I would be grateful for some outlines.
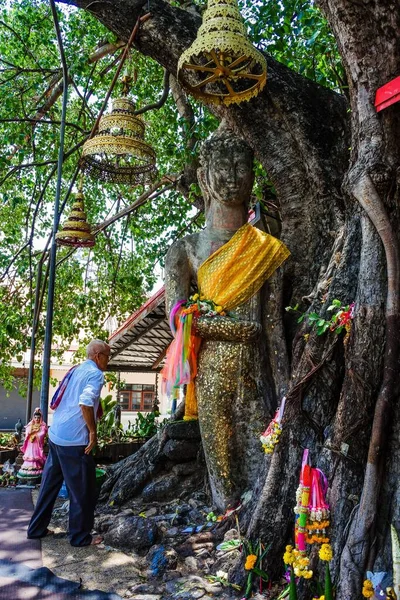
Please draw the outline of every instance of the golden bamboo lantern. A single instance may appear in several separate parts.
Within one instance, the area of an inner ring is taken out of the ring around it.
[[[203,21],[195,41],[181,56],[178,63],[178,79],[184,89],[194,97],[207,103],[228,105],[249,100],[260,93],[266,82],[267,65],[264,56],[252,45],[248,39],[245,25],[236,0],[208,0],[208,7],[204,14]]]
[[[72,207],[72,211],[67,219],[64,223],[61,230],[56,235],[56,243],[61,246],[84,247],[91,247],[95,245],[95,239],[90,226],[86,219],[86,213],[84,209],[84,197],[81,186],[75,197],[75,201]]]
[[[145,129],[145,124],[141,116],[135,115],[135,104],[127,97],[132,79],[128,74],[122,78],[123,88],[123,97],[113,100],[111,113],[102,116],[99,123],[97,135],[86,141],[83,147],[82,158],[82,168],[84,172],[104,182],[117,183],[124,183],[132,185],[143,185],[152,181],[156,175],[156,155],[154,149],[144,141]]]

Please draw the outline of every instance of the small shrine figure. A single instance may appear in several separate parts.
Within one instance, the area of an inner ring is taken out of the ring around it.
[[[33,415],[33,419],[26,425],[25,432],[25,440],[21,449],[23,453],[23,464],[17,475],[21,482],[39,483],[42,475],[43,469],[46,459],[44,452],[44,444],[48,429],[47,425],[43,420],[42,413],[40,408],[36,408]]]
[[[116,429],[120,429],[121,423],[121,405],[117,403],[114,407],[113,411],[114,415],[114,425]]]
[[[20,417],[15,425],[15,438],[18,443],[21,441],[23,426],[21,419]]]

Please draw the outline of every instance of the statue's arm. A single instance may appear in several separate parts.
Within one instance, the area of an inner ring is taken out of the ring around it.
[[[184,240],[177,240],[170,248],[166,256],[165,269],[166,310],[168,317],[175,303],[181,300],[188,300],[190,293],[191,271]]]

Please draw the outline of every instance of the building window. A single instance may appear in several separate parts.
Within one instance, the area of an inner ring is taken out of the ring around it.
[[[152,411],[155,393],[155,385],[143,384],[125,384],[124,389],[120,391],[119,395],[121,408],[122,410],[133,411],[143,411],[147,412]]]

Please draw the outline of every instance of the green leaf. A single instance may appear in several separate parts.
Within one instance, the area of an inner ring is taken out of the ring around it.
[[[314,312],[313,312],[308,315],[308,319],[310,322],[314,322],[320,320],[321,317],[318,314]]]
[[[253,570],[254,573],[261,577],[264,581],[268,581],[269,579],[269,577],[267,573],[263,570],[256,567],[254,567]]]
[[[333,593],[332,584],[329,566],[329,562],[326,562],[325,571],[325,586],[324,590],[325,596],[325,600],[333,600]]]

